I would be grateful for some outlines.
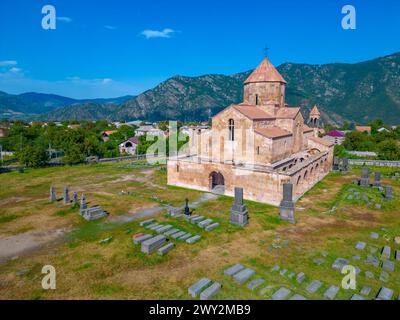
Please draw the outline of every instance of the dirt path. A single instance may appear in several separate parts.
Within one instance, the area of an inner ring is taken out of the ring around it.
[[[41,248],[45,245],[52,243],[63,238],[66,233],[70,231],[70,228],[63,228],[59,229],[39,232],[29,232],[7,237],[0,238],[0,263],[3,263],[11,259],[17,258],[20,256],[28,254]]]

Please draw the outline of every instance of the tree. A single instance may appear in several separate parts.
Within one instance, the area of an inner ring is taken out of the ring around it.
[[[48,155],[45,149],[39,146],[37,146],[26,145],[23,149],[17,152],[17,157],[20,163],[28,167],[35,168],[42,166],[48,161]]]
[[[378,155],[379,159],[388,160],[396,160],[396,161],[400,160],[400,149],[397,144],[395,140],[387,140],[380,142],[378,145]]]
[[[83,162],[85,159],[85,157],[79,147],[80,146],[75,145],[71,145],[65,152],[65,156],[63,158],[63,162],[69,164],[75,164]]]

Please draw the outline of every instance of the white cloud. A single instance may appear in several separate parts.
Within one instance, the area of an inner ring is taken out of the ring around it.
[[[11,68],[10,68],[9,72],[14,73],[18,73],[22,71],[22,69],[21,68],[13,67]]]
[[[17,65],[17,61],[13,60],[3,60],[5,61],[0,61],[0,67],[7,66],[12,66]]]
[[[161,31],[147,29],[141,32],[141,36],[142,35],[147,38],[145,39],[156,38],[170,38],[175,31],[175,30],[168,28],[166,28]]]
[[[61,17],[57,17],[57,20],[60,21],[68,23],[72,22],[72,19],[70,17],[62,16]]]
[[[108,25],[104,25],[104,28],[110,30],[115,30],[119,27],[116,26]]]

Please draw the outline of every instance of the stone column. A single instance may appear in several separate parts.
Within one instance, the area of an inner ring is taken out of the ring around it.
[[[289,183],[285,183],[284,185],[283,183],[283,198],[281,202],[279,207],[280,211],[280,218],[283,220],[290,221],[288,222],[294,223],[296,222],[294,212],[295,214],[295,204],[293,200],[293,184]]]
[[[348,169],[348,160],[347,158],[343,158],[342,160],[342,164],[341,171],[343,173],[347,173]]]
[[[67,185],[64,189],[63,198],[64,204],[68,204],[70,203],[69,190],[68,186]]]
[[[385,198],[389,200],[392,200],[393,198],[393,188],[390,186],[386,186],[385,189]]]
[[[72,206],[75,207],[78,203],[78,196],[77,192],[74,192],[73,195],[72,202]]]
[[[360,186],[365,187],[369,187],[369,168],[367,167],[363,167],[362,169],[362,173],[360,182]]]
[[[235,198],[234,203],[231,209],[231,215],[230,222],[233,224],[242,226],[242,227],[248,224],[248,211],[246,207],[243,203],[243,188],[235,187]]]
[[[381,173],[379,172],[374,172],[374,184],[372,184],[376,187],[380,187],[381,185]]]
[[[332,170],[335,171],[339,171],[339,159],[338,157],[334,157],[333,160],[333,166]]]
[[[52,185],[50,188],[50,190],[49,201],[52,202],[58,201],[57,200],[55,189]]]
[[[80,204],[80,212],[82,213],[83,211],[87,209],[87,205],[85,196],[86,195],[82,194]]]

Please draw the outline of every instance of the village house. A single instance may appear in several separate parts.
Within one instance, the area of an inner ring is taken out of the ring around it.
[[[356,126],[356,131],[361,132],[366,132],[367,134],[371,134],[371,127],[369,126]]]
[[[141,126],[135,130],[135,135],[138,136],[148,135],[151,136],[163,136],[164,134],[165,133],[161,130],[157,128],[156,128],[152,125],[145,125]]]
[[[210,129],[202,130],[192,130],[187,150],[168,160],[168,184],[205,191],[215,191],[232,196],[236,187],[243,187],[245,199],[277,205],[281,202],[283,195],[283,184],[292,183],[294,187],[294,200],[298,199],[309,189],[329,173],[333,159],[333,143],[317,137],[313,128],[306,126],[299,107],[289,107],[285,102],[286,82],[266,57],[244,83],[244,101],[226,108],[212,118],[212,125]]]
[[[336,145],[340,145],[344,142],[345,138],[345,133],[342,132],[337,130],[333,130],[324,136],[323,139],[324,139],[333,143]]]
[[[140,142],[138,137],[132,137],[128,139],[119,144],[119,152],[122,154],[126,154],[135,155],[136,153],[136,149]]]
[[[111,135],[117,132],[116,130],[110,130],[108,131],[103,131],[101,135],[101,139],[102,137],[103,142],[105,142],[109,141]]]

